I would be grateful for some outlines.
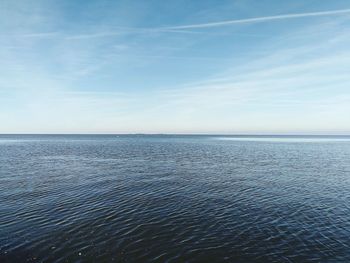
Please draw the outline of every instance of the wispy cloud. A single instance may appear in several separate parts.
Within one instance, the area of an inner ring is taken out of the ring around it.
[[[256,17],[254,18],[240,19],[223,21],[207,23],[176,26],[165,27],[164,29],[186,29],[205,28],[225,26],[239,24],[258,23],[272,21],[276,20],[291,19],[309,17],[326,16],[339,15],[350,14],[350,9],[343,9],[341,10],[337,10],[317,12],[301,13],[291,14],[287,14],[271,16]]]
[[[118,35],[129,34],[141,34],[164,33],[194,34],[204,34],[200,31],[190,31],[187,29],[193,29],[208,28],[226,26],[240,24],[244,24],[259,23],[280,20],[289,19],[293,19],[309,17],[331,16],[338,15],[343,15],[350,14],[350,9],[342,9],[340,10],[336,10],[316,12],[299,13],[270,16],[230,20],[215,22],[196,24],[162,27],[149,28],[135,27],[119,27],[113,31],[93,33],[70,35],[65,38],[70,39],[83,39],[98,38],[113,37]],[[256,37],[260,37],[265,36],[260,34],[246,34],[238,33],[234,35],[241,36]],[[39,37],[41,34],[37,34]],[[36,34],[33,34],[34,37]]]
[[[102,32],[80,33],[78,32],[74,34],[74,33],[65,36],[65,39],[73,39],[71,40],[78,39],[86,39],[103,38],[107,38],[119,36],[132,35],[138,35],[161,34],[169,33],[186,34],[203,34],[203,32],[199,32],[186,30],[175,29],[159,28],[152,28],[122,27],[118,27],[116,28],[108,31]]]

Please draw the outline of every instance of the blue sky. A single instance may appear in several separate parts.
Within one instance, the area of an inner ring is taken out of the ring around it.
[[[346,0],[323,1],[319,0],[272,0],[190,1],[186,0],[162,1],[50,0],[23,1],[19,0],[1,0],[0,8],[0,133],[245,133],[249,134],[264,133],[350,134],[350,2]]]

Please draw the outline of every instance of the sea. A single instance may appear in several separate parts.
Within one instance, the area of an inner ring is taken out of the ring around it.
[[[210,135],[135,135],[0,135],[0,262],[234,262],[350,262],[350,136],[232,136]]]

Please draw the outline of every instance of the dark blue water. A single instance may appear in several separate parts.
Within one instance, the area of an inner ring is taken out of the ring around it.
[[[237,137],[207,136],[19,136],[1,135],[0,140],[0,262],[248,262],[350,262],[350,137]]]

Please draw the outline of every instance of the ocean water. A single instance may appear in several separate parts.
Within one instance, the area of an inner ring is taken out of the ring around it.
[[[52,135],[0,135],[0,262],[273,262],[350,262],[350,137],[337,137],[203,136],[85,135],[56,136]]]

